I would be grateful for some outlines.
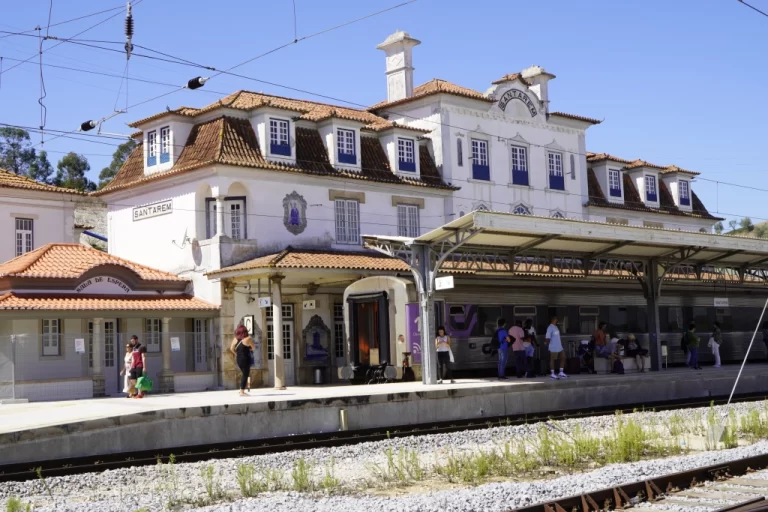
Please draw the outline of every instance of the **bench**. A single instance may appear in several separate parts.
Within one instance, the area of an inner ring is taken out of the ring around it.
[[[596,357],[594,360],[594,368],[596,373],[610,373],[612,369],[608,358]],[[636,364],[635,357],[626,356],[621,358],[625,373],[635,372],[639,369]],[[645,369],[649,371],[651,362],[650,356],[644,356],[645,361]]]

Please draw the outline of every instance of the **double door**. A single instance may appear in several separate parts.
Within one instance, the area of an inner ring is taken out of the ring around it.
[[[282,337],[284,368],[284,385],[289,386],[295,385],[295,366],[294,349],[295,345],[294,340],[294,304],[282,304]],[[274,358],[274,330],[272,314],[272,308],[267,308],[267,343],[269,379],[269,385],[274,387],[274,373],[275,369]]]
[[[123,378],[119,374],[123,368],[124,364],[125,350],[124,346],[121,342],[122,337],[119,331],[119,320],[115,319],[105,319],[101,327],[102,336],[101,345],[101,365],[102,373],[105,379],[105,391],[107,395],[114,395],[122,393],[123,387]],[[93,360],[94,354],[93,345],[94,341],[93,332],[93,322],[89,322],[88,326],[89,336],[89,366],[93,368]]]

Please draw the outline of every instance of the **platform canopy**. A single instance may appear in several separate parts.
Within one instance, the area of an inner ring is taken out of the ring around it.
[[[754,238],[631,226],[588,221],[491,212],[473,212],[416,238],[377,236],[363,236],[366,246],[402,258],[411,246],[422,245],[430,248],[430,264],[440,263],[441,271],[462,270],[479,273],[492,272],[519,274],[603,276],[642,276],[651,260],[661,267],[663,278],[670,279],[727,280],[754,283],[768,283],[768,240]]]

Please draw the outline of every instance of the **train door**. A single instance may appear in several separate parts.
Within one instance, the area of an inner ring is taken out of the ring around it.
[[[389,332],[389,309],[386,293],[381,293],[347,297],[350,316],[350,359],[354,366],[366,367],[379,365],[385,362],[392,366],[398,363],[391,360]]]

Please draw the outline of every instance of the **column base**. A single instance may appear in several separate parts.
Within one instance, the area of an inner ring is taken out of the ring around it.
[[[161,371],[158,377],[159,382],[158,383],[157,391],[160,393],[173,393],[175,389],[174,378],[174,373],[169,370],[167,371]]]
[[[93,397],[102,397],[106,396],[105,381],[105,377],[100,375],[92,376],[93,386]]]

